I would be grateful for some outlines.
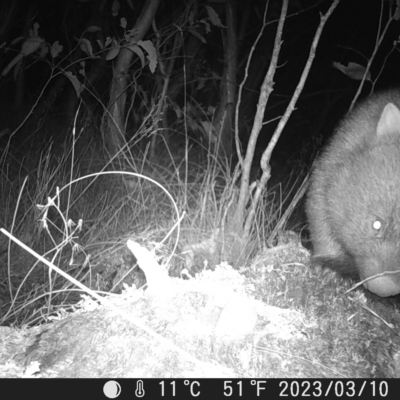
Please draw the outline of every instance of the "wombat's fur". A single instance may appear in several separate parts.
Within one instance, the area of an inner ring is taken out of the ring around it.
[[[385,274],[365,282],[364,286],[377,295],[384,297],[400,294],[400,92],[391,91],[372,96],[363,102],[340,123],[331,141],[315,164],[311,179],[306,208],[313,246],[313,263],[350,273],[357,270],[362,280],[386,271],[398,271],[398,273]]]

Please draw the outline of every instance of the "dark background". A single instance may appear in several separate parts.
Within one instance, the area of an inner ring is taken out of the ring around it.
[[[105,51],[95,59],[87,59],[77,44],[80,37],[89,39],[96,51],[96,40],[110,38],[122,39],[121,17],[126,18],[128,28],[134,25],[142,9],[143,1],[120,1],[118,15],[112,16],[112,1],[45,0],[19,1],[3,1],[0,6],[0,36],[1,50],[0,67],[2,71],[21,49],[21,45],[35,22],[39,23],[39,36],[51,45],[57,40],[65,48],[57,60],[57,69],[52,69],[50,56],[40,57],[37,52],[24,58],[17,75],[14,68],[0,79],[0,132],[7,132],[0,139],[1,148],[9,145],[23,153],[26,138],[32,138],[32,132],[37,132],[41,139],[36,142],[41,146],[49,141],[61,142],[67,137],[78,103],[75,93],[70,82],[64,78],[50,79],[51,74],[74,63],[73,71],[79,77],[79,60],[85,58],[87,76],[91,73],[90,90],[82,93],[83,105],[81,112],[91,114],[90,126],[81,121],[88,137],[101,141],[99,131],[102,114],[109,98],[113,61],[105,60]],[[332,62],[344,63],[353,62],[366,66],[391,11],[395,6],[394,2],[379,0],[347,0],[341,2],[327,23],[318,46],[317,53],[303,92],[273,154],[272,165],[272,177],[275,182],[284,180],[292,170],[302,173],[307,171],[321,146],[332,131],[339,118],[345,114],[360,84],[333,67]],[[310,46],[322,14],[330,7],[331,1],[296,0],[289,3],[289,11],[284,28],[282,48],[274,81],[274,88],[265,116],[266,123],[259,138],[256,160],[253,166],[257,177],[259,157],[266,146],[295,89],[309,53]],[[220,77],[223,67],[223,44],[220,28],[210,25],[210,30],[204,33],[205,40],[198,52],[198,66],[190,83],[175,96],[175,104],[182,108],[187,100],[193,105],[190,117],[196,118],[194,109],[204,110],[218,105],[220,98]],[[255,50],[241,101],[240,116],[240,137],[245,148],[252,124],[261,84],[270,61],[282,1],[273,1],[269,1],[268,24]],[[366,82],[360,97],[366,97],[370,92],[399,86],[400,57],[395,42],[399,36],[399,21],[393,21],[380,45],[371,69],[372,82]],[[237,15],[238,64],[237,83],[242,81],[247,58],[261,28],[265,0],[236,0]],[[134,111],[127,119],[127,138],[134,136],[140,124],[149,112],[158,77],[143,67],[140,76],[131,79],[138,83],[141,89],[131,104]],[[205,6],[213,7],[224,24],[224,9],[220,1],[199,1],[169,0],[161,2],[156,17],[156,23],[160,31],[174,25],[195,4],[201,16]],[[169,128],[180,131],[179,119],[170,107],[168,116]],[[38,103],[31,117],[9,140],[9,134],[19,126],[36,101]],[[177,59],[173,77],[182,74],[182,61]],[[131,68],[133,78],[141,66],[136,59]],[[155,41],[154,31],[151,27],[144,39]],[[84,32],[90,26],[98,26],[102,31],[93,33]],[[196,139],[198,134],[193,128],[189,134]],[[191,34],[186,34],[185,40],[189,40]]]

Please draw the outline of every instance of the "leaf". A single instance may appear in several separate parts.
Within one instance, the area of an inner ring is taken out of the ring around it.
[[[154,73],[156,69],[158,61],[156,50],[153,44],[150,40],[145,40],[147,41],[139,41],[137,44],[144,49],[147,53],[147,58],[149,61],[149,68],[152,73]]]
[[[188,19],[190,27],[191,26],[194,24],[194,12],[192,9],[189,13]]]
[[[396,9],[393,17],[395,21],[400,19],[400,1],[398,0],[396,2]]]
[[[115,58],[119,53],[120,49],[120,46],[113,38],[112,42],[112,46],[108,53],[107,52],[106,60],[111,60]]]
[[[59,44],[59,41],[55,41],[51,47],[51,52],[50,50],[51,56],[52,58],[56,58],[62,51],[63,50],[63,46]]]
[[[207,20],[206,19],[202,19],[199,21],[205,25],[205,29],[207,34],[211,32],[211,27]]]
[[[356,80],[362,80],[364,76],[366,69],[366,68],[361,65],[357,64],[358,63],[349,62],[347,66],[342,64],[338,62],[334,62],[332,63],[333,67],[337,69],[350,78]],[[371,81],[371,76],[370,72],[368,72],[365,78],[367,81]]]
[[[93,57],[93,49],[91,43],[88,39],[84,38],[80,38],[79,41],[79,45],[81,49],[84,53],[90,57]]]
[[[33,37],[39,37],[38,32],[38,30],[40,26],[37,22],[35,23],[34,24],[33,30],[28,31],[30,32],[30,36]]]
[[[70,71],[66,71],[65,74],[65,76],[69,79],[72,84],[78,97],[79,99],[82,92],[84,87],[83,86],[79,81],[75,75],[71,72]]]
[[[30,37],[24,42],[22,46],[21,51],[22,56],[26,56],[31,54],[37,51],[43,41],[44,40],[38,37]]]
[[[200,78],[198,81],[197,89],[198,91],[202,90],[205,86],[207,80],[205,79]]]
[[[104,50],[104,46],[102,40],[98,39],[97,38],[96,42],[101,50]]]
[[[111,43],[112,43],[114,39],[110,37],[108,37],[107,36],[106,41],[104,46],[106,47]]]
[[[16,80],[18,73],[21,68],[22,63],[22,59],[23,58],[19,59],[14,69],[14,75],[13,73],[14,80]]]
[[[217,27],[221,28],[225,28],[226,27],[222,24],[220,19],[218,15],[215,10],[211,7],[206,5],[205,7],[208,15],[208,17],[212,24]]]
[[[202,35],[197,32],[197,31],[192,28],[189,28],[189,32],[196,37],[203,43],[206,44],[206,41]]]
[[[128,47],[127,48],[135,53],[139,56],[141,62],[142,68],[143,68],[145,64],[145,60],[143,51],[139,48],[137,44],[130,44],[126,46]]]
[[[21,36],[13,40],[12,41],[10,44],[10,46],[12,46],[25,39],[23,38],[25,37]]]
[[[183,114],[181,107],[177,106],[179,105],[173,104],[172,106],[178,119],[182,118]]]
[[[49,52],[49,48],[47,44],[43,42],[40,47],[40,50],[39,57],[44,58],[48,53]]]
[[[83,76],[84,77],[86,77],[85,71],[86,63],[84,60],[80,62],[80,63],[81,68],[79,70],[79,74]]]
[[[86,32],[90,33],[94,33],[102,30],[102,28],[98,26],[92,25],[93,26],[89,26],[86,30]]]
[[[23,57],[23,55],[22,54],[18,54],[4,69],[2,72],[2,76],[8,75],[7,74],[13,66],[17,64]]]
[[[120,10],[120,4],[118,0],[114,0],[112,6],[112,14],[115,18],[117,16]]]
[[[217,141],[217,137],[215,133],[215,129],[211,121],[201,121],[200,123],[204,130],[203,132],[202,132],[205,137],[209,143],[216,143]]]
[[[120,48],[121,47],[113,47],[115,48],[111,48],[107,54],[106,59],[107,60],[111,60],[115,58],[119,54]]]

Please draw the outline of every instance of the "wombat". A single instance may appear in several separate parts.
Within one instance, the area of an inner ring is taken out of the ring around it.
[[[400,294],[400,91],[388,91],[371,97],[361,103],[349,114],[339,124],[330,142],[314,165],[306,205],[306,209],[313,247],[313,263],[322,266],[350,274],[356,271],[362,280],[389,271],[398,271],[370,279],[363,284],[370,291],[382,297]]]

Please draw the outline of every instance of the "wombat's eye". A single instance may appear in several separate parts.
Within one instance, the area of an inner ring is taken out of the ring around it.
[[[378,231],[382,228],[382,224],[379,220],[375,220],[372,225],[373,229],[377,231]]]
[[[372,227],[374,231],[375,236],[379,238],[382,238],[384,234],[385,228],[384,230],[384,225],[381,220],[377,219],[375,219],[372,224]]]

